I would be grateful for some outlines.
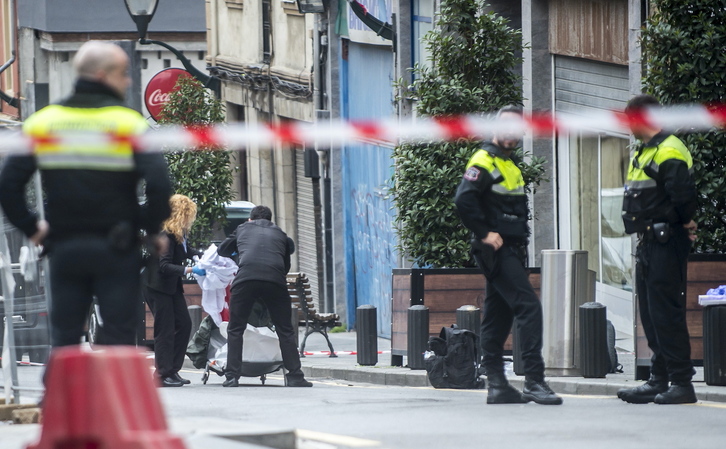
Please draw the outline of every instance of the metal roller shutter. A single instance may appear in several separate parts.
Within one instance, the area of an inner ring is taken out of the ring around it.
[[[299,271],[306,274],[310,282],[311,292],[315,302],[317,310],[321,310],[319,302],[319,286],[317,260],[315,227],[314,214],[313,187],[311,178],[305,177],[304,156],[304,149],[296,149],[295,159],[296,163],[296,182],[297,234],[296,249]]]
[[[589,112],[607,110],[622,110],[626,104],[629,97],[628,67],[589,60],[562,56],[555,56],[555,111],[583,115]]]

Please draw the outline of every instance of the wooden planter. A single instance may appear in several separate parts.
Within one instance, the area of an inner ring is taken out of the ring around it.
[[[726,255],[716,254],[692,254],[689,258],[687,277],[687,287],[686,292],[687,298],[686,315],[691,345],[691,357],[696,365],[703,365],[703,308],[698,303],[698,295],[704,295],[711,288],[726,284]],[[635,331],[636,380],[648,380],[649,374],[650,360],[652,353],[648,347],[640,319],[639,314],[636,312]],[[634,301],[636,311],[638,301]]]
[[[138,336],[142,337],[140,343],[153,348],[154,334],[154,317],[145,301],[143,301],[144,312],[142,326],[143,332]],[[201,288],[196,280],[182,279],[185,298],[187,306],[196,305],[201,306]],[[203,317],[207,315],[204,311],[203,313]]]
[[[409,307],[415,305],[425,305],[429,307],[429,336],[438,335],[442,327],[447,327],[456,322],[456,310],[463,305],[473,305],[482,309],[485,296],[486,279],[478,268],[463,268],[461,269],[394,269],[392,275],[392,318],[391,343],[392,365],[403,366],[403,356],[407,355],[407,312]],[[539,296],[540,280],[539,268],[531,268],[530,281]],[[511,334],[504,349],[511,352]]]

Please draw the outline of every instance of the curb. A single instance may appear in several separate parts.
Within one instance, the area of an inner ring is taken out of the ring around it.
[[[431,387],[425,370],[410,370],[410,368],[357,366],[353,368],[346,368],[326,366],[307,366],[303,365],[302,369],[306,376],[312,378],[328,378],[346,381],[393,386],[418,387]],[[591,395],[616,397],[618,389],[631,388],[642,384],[642,382],[623,378],[622,373],[618,379],[593,379],[578,377],[547,377],[547,381],[551,388],[558,393],[573,395]],[[706,401],[726,403],[726,387],[706,385],[705,382],[694,381],[694,385],[699,401]],[[513,386],[521,390],[524,385],[524,376],[510,376],[508,379]]]

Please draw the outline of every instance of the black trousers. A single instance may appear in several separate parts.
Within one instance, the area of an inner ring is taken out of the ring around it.
[[[154,345],[156,373],[159,377],[168,377],[176,373],[182,368],[191,331],[192,325],[183,291],[179,288],[173,295],[146,288],[144,294],[147,303],[154,316]]]
[[[475,258],[487,279],[487,296],[484,303],[481,327],[481,345],[483,352],[483,364],[487,374],[503,373],[503,348],[516,317],[519,339],[525,376],[529,379],[540,381],[544,379],[544,362],[542,357],[543,325],[543,316],[541,304],[531,285],[520,254],[515,248],[505,245],[494,253],[493,264],[489,267],[475,252]]]
[[[247,281],[234,285],[231,290],[230,317],[228,328],[228,350],[227,363],[225,375],[229,378],[240,377],[242,362],[243,336],[251,312],[256,300],[260,300],[267,306],[278,337],[284,365],[290,377],[302,377],[301,365],[294,332],[291,320],[291,300],[285,285],[264,281]]]
[[[57,347],[79,344],[84,331],[93,297],[96,295],[103,324],[98,337],[98,344],[115,345],[136,345],[136,330],[139,322],[140,282],[141,255],[138,247],[123,251],[112,248],[106,236],[86,235],[54,240],[50,260],[51,306],[50,314],[51,328],[51,345]]]
[[[636,254],[636,285],[640,317],[648,345],[653,352],[651,370],[651,375],[674,382],[687,382],[691,380],[695,372],[692,365],[690,342],[686,319],[686,303],[687,259],[692,244],[685,229],[679,226],[672,228],[672,234],[667,243],[661,243],[651,236],[640,240]]]

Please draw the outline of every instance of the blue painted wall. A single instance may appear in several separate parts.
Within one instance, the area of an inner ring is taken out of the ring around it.
[[[347,322],[350,329],[355,327],[355,310],[360,305],[371,304],[377,307],[379,336],[391,337],[391,270],[396,267],[395,245],[396,239],[393,229],[393,214],[391,201],[387,197],[387,186],[392,175],[392,149],[384,146],[360,143],[343,147],[344,208],[346,219],[345,229],[348,288],[347,296],[348,308]],[[344,117],[351,120],[361,119],[386,118],[393,115],[393,57],[390,47],[368,45],[349,42],[348,60],[341,63],[342,111]]]

